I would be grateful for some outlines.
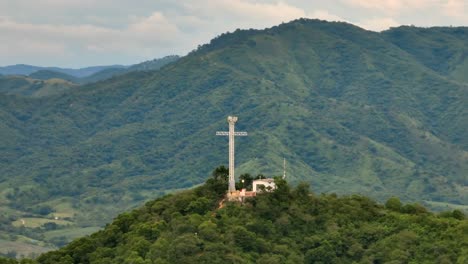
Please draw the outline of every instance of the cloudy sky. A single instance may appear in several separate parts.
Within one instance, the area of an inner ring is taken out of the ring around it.
[[[345,21],[370,30],[379,31],[398,25],[435,26],[468,26],[468,0],[285,0],[279,1],[271,0],[109,0],[0,0],[0,66],[23,63],[44,66],[79,67],[95,65],[122,64],[131,64],[172,54],[183,55],[220,34],[240,28],[265,28],[301,17],[316,18],[332,21]]]

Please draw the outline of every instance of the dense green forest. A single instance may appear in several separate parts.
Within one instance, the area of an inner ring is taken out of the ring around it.
[[[277,190],[259,194],[253,198],[246,198],[245,202],[226,202],[219,208],[227,187],[227,174],[220,170],[215,170],[212,177],[203,186],[148,202],[142,207],[131,212],[121,214],[103,230],[86,237],[74,241],[64,248],[41,255],[35,261],[23,261],[23,263],[53,264],[58,263],[134,263],[286,263],[466,263],[468,259],[468,222],[462,212],[457,210],[436,215],[417,204],[402,204],[398,198],[392,197],[383,206],[364,196],[356,195],[339,197],[334,194],[318,195],[310,192],[308,184],[302,183],[293,188],[280,178],[275,179]]]
[[[291,183],[308,182],[315,193],[362,194],[382,202],[395,195],[405,202],[419,202],[434,210],[466,210],[468,202],[467,188],[468,158],[467,117],[468,85],[464,73],[468,64],[467,27],[433,28],[399,27],[380,33],[367,31],[350,24],[301,19],[263,30],[239,30],[221,35],[187,55],[154,71],[138,71],[70,89],[65,92],[36,98],[0,93],[0,209],[3,215],[0,248],[5,248],[2,243],[12,242],[50,248],[62,245],[74,238],[95,231],[119,213],[158,196],[202,183],[211,168],[227,162],[227,138],[214,136],[215,131],[227,129],[226,116],[232,114],[239,116],[238,129],[249,132],[249,136],[237,140],[237,171],[281,175],[283,157],[288,161],[288,178]],[[51,226],[55,222],[57,230],[50,230]]]

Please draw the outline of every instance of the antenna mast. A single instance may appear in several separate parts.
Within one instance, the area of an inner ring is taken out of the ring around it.
[[[283,179],[287,178],[286,177],[286,160],[284,157],[283,162]]]

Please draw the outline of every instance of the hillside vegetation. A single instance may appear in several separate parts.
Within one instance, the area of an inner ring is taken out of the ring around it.
[[[439,27],[431,28],[399,27],[383,32],[383,36],[410,54],[416,59],[427,67],[453,80],[461,82],[468,83],[468,77],[465,72],[468,72],[468,45],[465,44],[468,42],[468,27]]]
[[[459,210],[438,216],[428,213],[425,208],[414,204],[402,205],[397,198],[388,199],[385,207],[366,197],[357,195],[341,197],[334,195],[316,195],[309,192],[308,184],[300,184],[293,189],[281,179],[276,179],[277,189],[270,193],[263,193],[242,203],[226,201],[221,209],[217,207],[227,187],[227,175],[217,175],[205,184],[192,190],[168,196],[146,203],[144,207],[119,216],[103,230],[84,238],[78,239],[62,249],[44,254],[37,259],[37,263],[45,264],[66,263],[249,263],[456,263],[465,263],[468,259],[468,222]]]
[[[215,137],[215,131],[227,129],[226,116],[239,115],[238,131],[249,131],[249,136],[237,139],[237,172],[265,173],[271,175],[282,175],[282,159],[286,158],[288,165],[288,180],[294,184],[300,181],[308,182],[315,193],[363,194],[382,201],[397,195],[405,202],[419,201],[432,208],[446,210],[452,208],[466,209],[468,202],[468,158],[467,117],[468,85],[458,72],[463,68],[466,51],[466,28],[398,28],[382,33],[370,32],[349,24],[302,19],[263,30],[240,30],[219,36],[207,44],[157,71],[134,72],[73,89],[62,94],[37,98],[21,98],[0,94],[0,151],[0,188],[2,212],[7,212],[5,226],[24,217],[53,219],[55,214],[64,214],[75,228],[100,227],[118,213],[143,201],[182,188],[188,188],[201,183],[212,167],[227,163],[227,137]],[[65,237],[55,245],[61,245],[69,239]]]
[[[40,70],[35,72],[28,75],[28,77],[36,79],[44,80],[55,79],[60,79],[71,82],[76,83],[81,79],[78,78],[64,73],[47,70]]]
[[[17,95],[31,97],[41,97],[55,95],[59,94],[73,88],[78,86],[69,80],[64,79],[62,75],[60,78],[49,78],[45,79],[39,78],[35,78],[23,76],[0,76],[0,94],[11,95]],[[38,74],[47,74],[45,72]]]

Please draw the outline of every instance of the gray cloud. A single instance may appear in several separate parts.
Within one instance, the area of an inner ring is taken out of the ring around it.
[[[20,63],[77,67],[90,65],[119,63],[128,64],[170,54],[183,55],[219,34],[239,28],[265,28],[301,17],[346,21],[371,30],[381,30],[402,24],[413,24],[421,26],[442,25],[466,25],[468,18],[466,12],[467,0],[327,0],[313,1],[297,0],[282,1],[268,0],[261,1],[245,0],[205,0],[167,1],[141,0],[137,2],[128,0],[36,0],[0,0],[0,65]]]

